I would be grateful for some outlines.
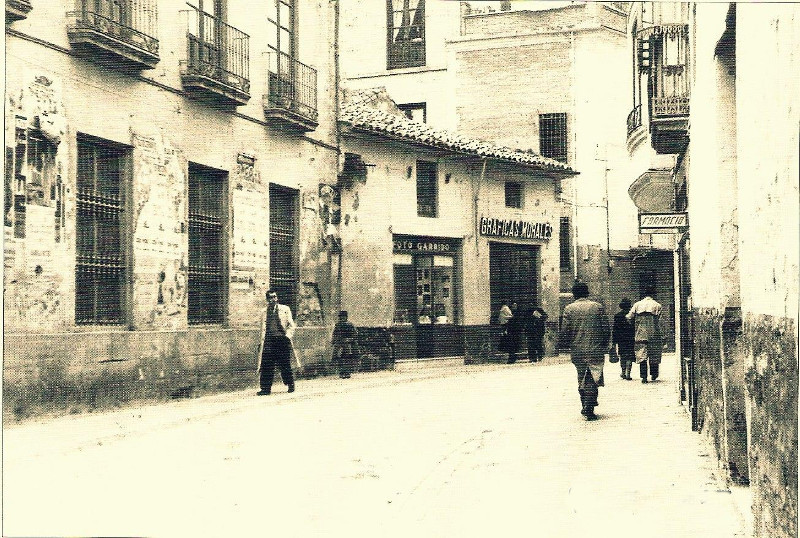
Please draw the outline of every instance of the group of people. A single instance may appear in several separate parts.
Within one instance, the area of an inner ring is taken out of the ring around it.
[[[632,362],[638,363],[641,383],[648,383],[648,369],[652,382],[658,378],[662,349],[662,342],[659,323],[662,306],[654,298],[656,294],[655,286],[646,286],[643,299],[632,305],[628,299],[623,299],[619,304],[620,310],[614,317],[612,338],[604,307],[601,303],[589,299],[588,285],[582,282],[576,282],[572,290],[575,301],[566,306],[563,315],[561,333],[562,342],[569,346],[572,360],[577,372],[579,394],[582,406],[581,413],[589,420],[596,420],[594,409],[598,404],[598,388],[604,385],[603,368],[606,354],[610,353],[620,362],[621,378],[631,380]]]
[[[508,363],[515,363],[520,350],[522,332],[525,332],[527,339],[528,357],[531,363],[541,361],[544,357],[544,339],[547,316],[546,312],[539,306],[533,306],[524,313],[520,313],[516,302],[512,302],[510,307],[508,301],[503,300],[497,318],[502,330],[501,340],[499,350],[508,353]]]

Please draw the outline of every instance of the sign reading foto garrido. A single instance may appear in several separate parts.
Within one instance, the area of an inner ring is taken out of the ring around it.
[[[639,223],[640,233],[675,233],[684,230],[688,227],[688,217],[687,213],[644,213],[639,215]]]
[[[552,224],[545,222],[529,222],[518,220],[481,217],[480,222],[480,234],[486,236],[525,239],[549,240],[552,236]]]

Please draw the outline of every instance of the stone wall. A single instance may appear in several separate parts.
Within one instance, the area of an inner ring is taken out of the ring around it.
[[[721,314],[715,309],[695,309],[694,314],[695,341],[694,356],[697,380],[697,408],[699,429],[710,439],[719,460],[725,453],[725,438],[724,405],[722,378],[721,344],[719,336],[719,329],[722,318]]]
[[[744,318],[741,350],[749,359],[749,366],[745,375],[750,407],[750,483],[753,490],[753,511],[756,536],[775,538],[797,537],[798,451],[798,386],[797,327],[793,320],[763,315],[751,315]]]

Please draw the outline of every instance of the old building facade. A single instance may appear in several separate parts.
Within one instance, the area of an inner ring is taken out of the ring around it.
[[[678,314],[678,354],[682,361],[681,397],[687,401],[693,428],[709,437],[720,465],[733,483],[750,486],[755,536],[797,536],[797,415],[798,201],[800,58],[800,10],[794,4],[679,4],[647,2],[632,4],[628,28],[633,61],[634,107],[628,118],[628,142],[632,161],[642,170],[628,191],[637,204],[652,212],[677,213],[688,217],[688,226],[674,230],[676,270],[676,310]]]
[[[559,301],[558,185],[576,172],[559,161],[482,142],[408,119],[383,89],[348,91],[342,111],[342,144],[346,159],[362,163],[361,169],[341,192],[341,234],[343,257],[342,303],[357,325],[390,327],[398,359],[466,356],[467,360],[485,360],[493,354],[490,324],[502,301],[517,302],[520,317],[533,306],[542,306],[552,319],[558,316]],[[549,330],[548,347],[553,350],[556,325]]]
[[[202,388],[252,383],[259,314],[267,287],[274,286],[296,314],[300,328],[297,336],[306,361],[323,352],[336,295],[331,293],[331,254],[319,205],[320,185],[335,184],[337,167],[335,55],[328,45],[335,37],[335,9],[331,4],[301,0],[254,4],[237,0],[153,0],[130,2],[77,0],[73,2],[36,3],[12,10],[6,2],[6,130],[4,312],[4,393],[8,408],[24,416],[28,404],[83,400],[87,405]]]
[[[588,282],[592,291],[612,312],[623,295],[637,300],[644,284],[656,280],[667,308],[666,325],[672,330],[673,265],[670,239],[662,236],[640,235],[636,223],[637,209],[626,192],[632,180],[624,122],[618,119],[630,111],[630,85],[625,83],[631,53],[626,37],[626,3],[516,2],[502,8],[497,2],[451,2],[431,0],[407,3],[389,0],[356,10],[344,10],[342,25],[342,78],[353,88],[383,87],[410,117],[509,147],[530,150],[566,163],[581,173],[561,184],[561,213],[559,217],[561,292],[562,307],[571,300],[570,287],[576,278]],[[385,18],[386,25],[374,23]]]

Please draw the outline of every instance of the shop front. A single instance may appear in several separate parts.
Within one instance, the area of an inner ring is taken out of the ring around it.
[[[463,355],[463,332],[460,324],[462,316],[458,299],[461,272],[460,263],[461,241],[457,239],[393,234],[394,314],[393,321],[397,358],[427,358]]]

